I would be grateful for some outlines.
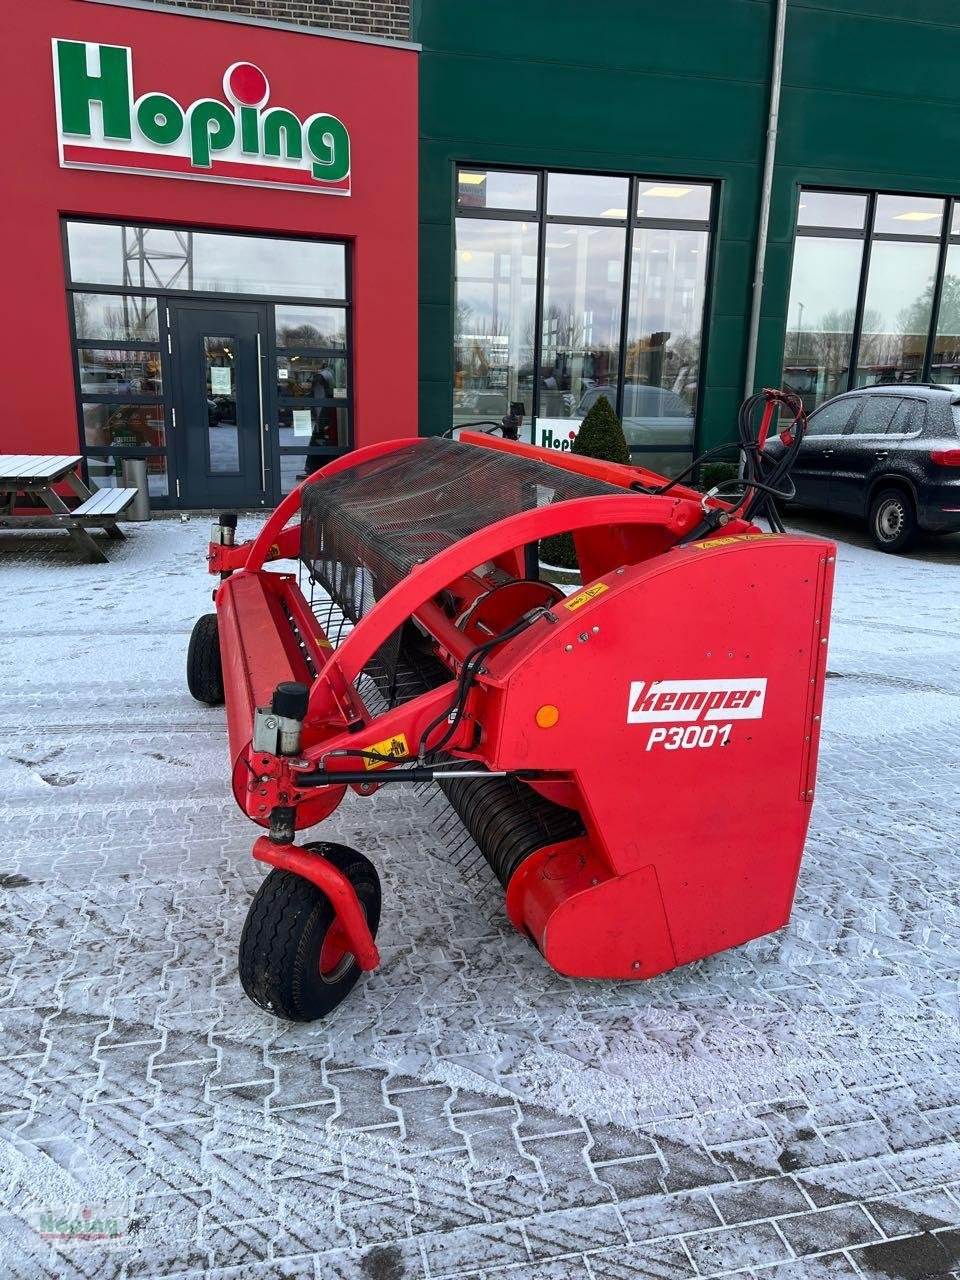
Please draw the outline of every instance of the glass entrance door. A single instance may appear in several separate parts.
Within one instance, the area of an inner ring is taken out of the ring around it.
[[[251,508],[269,505],[270,465],[262,363],[266,321],[265,308],[255,304],[229,305],[171,301],[169,308],[180,503],[184,507]]]

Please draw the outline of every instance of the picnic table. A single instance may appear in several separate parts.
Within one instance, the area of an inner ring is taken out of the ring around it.
[[[104,529],[110,539],[123,540],[125,536],[115,522],[133,504],[138,492],[135,488],[107,487],[90,491],[75,469],[81,461],[80,455],[0,455],[0,527],[23,529],[63,528],[87,559],[93,562],[107,562],[107,557],[88,531],[90,527]],[[72,511],[53,488],[59,483],[65,483],[81,501]],[[48,510],[33,509],[18,515],[16,508],[21,495],[39,499]]]

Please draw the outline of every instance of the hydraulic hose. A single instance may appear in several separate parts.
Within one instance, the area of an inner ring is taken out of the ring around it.
[[[789,391],[767,388],[743,401],[738,414],[739,445],[742,461],[742,475],[720,483],[709,490],[705,499],[719,497],[730,503],[729,511],[707,510],[703,524],[683,538],[682,542],[704,536],[725,517],[752,520],[759,516],[765,517],[774,532],[786,532],[775,503],[777,498],[788,500],[794,496],[795,490],[789,475],[806,431],[807,418],[800,395]],[[790,424],[778,433],[783,450],[775,453],[766,448],[775,417],[782,406],[793,415]],[[725,445],[701,455],[682,475],[689,473],[706,458],[731,446]],[[682,476],[676,478],[657,492],[664,493],[678,483]],[[763,407],[760,425],[756,426],[756,411]]]

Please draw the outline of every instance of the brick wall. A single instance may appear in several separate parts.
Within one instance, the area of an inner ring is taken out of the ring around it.
[[[241,16],[288,22],[307,26],[354,32],[358,34],[403,40],[410,39],[410,0],[162,0],[166,4],[197,9],[233,13]]]

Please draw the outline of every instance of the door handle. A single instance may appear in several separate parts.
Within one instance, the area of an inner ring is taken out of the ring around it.
[[[266,491],[267,484],[265,446],[265,435],[267,428],[264,412],[262,354],[261,336],[259,330],[256,335],[257,351],[257,365],[259,416],[260,430],[259,435],[260,447],[261,481],[262,492]]]
[[[830,449],[826,449],[822,451],[822,457],[828,457],[833,455],[834,450]]]
[[[882,460],[888,456],[888,450],[876,450],[875,453],[876,458]]]

